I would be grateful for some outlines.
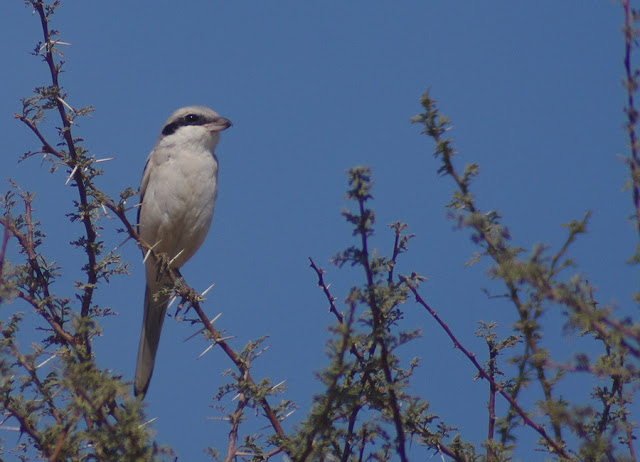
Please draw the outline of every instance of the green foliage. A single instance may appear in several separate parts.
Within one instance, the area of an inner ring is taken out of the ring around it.
[[[93,297],[97,288],[128,272],[128,266],[115,251],[107,252],[100,237],[105,216],[117,219],[120,232],[135,240],[169,281],[167,290],[198,316],[187,321],[203,325],[206,339],[223,350],[234,366],[223,373],[228,381],[218,389],[212,406],[230,426],[227,453],[222,457],[215,447],[206,450],[214,460],[267,460],[277,456],[296,461],[315,460],[369,461],[408,460],[410,452],[422,460],[434,457],[459,461],[508,461],[518,457],[523,432],[533,433],[545,458],[566,461],[634,460],[635,423],[630,410],[639,384],[640,325],[631,318],[618,318],[613,310],[595,300],[591,286],[569,255],[572,244],[587,231],[590,213],[561,226],[568,231],[564,243],[555,251],[545,244],[526,249],[516,245],[498,210],[481,210],[472,189],[481,169],[474,163],[457,168],[449,118],[443,116],[427,90],[420,100],[424,111],[412,119],[434,143],[434,155],[440,163],[438,174],[452,179],[454,187],[448,207],[450,217],[477,247],[468,263],[487,262],[489,277],[503,288],[496,294],[485,291],[489,298],[510,302],[513,321],[504,337],[495,321],[480,321],[476,334],[488,347],[482,359],[466,348],[419,292],[425,278],[415,272],[399,274],[398,258],[409,250],[408,225],[399,221],[391,224],[393,248],[389,256],[371,248],[376,226],[371,169],[362,165],[348,170],[347,208],[341,213],[352,229],[353,242],[332,259],[337,268],[348,266],[359,270],[340,312],[324,278],[324,270],[311,263],[335,320],[327,346],[328,365],[316,375],[324,389],[314,397],[311,410],[289,434],[280,425],[296,409],[293,402],[283,399],[274,407],[269,403],[285,392],[284,381],[274,385],[268,377],[254,382],[250,369],[264,351],[264,338],[249,342],[236,353],[199,307],[205,293],[198,294],[140,238],[126,216],[128,200],[137,193],[127,187],[115,202],[94,184],[103,171],[97,164],[109,159],[96,159],[82,147],[82,139],[74,135],[78,119],[92,112],[92,107],[72,108],[58,79],[64,63],[59,32],[48,28],[59,2],[26,1],[41,20],[43,38],[32,51],[47,65],[51,82],[37,87],[32,96],[22,99],[22,113],[14,116],[32,131],[42,148],[23,154],[22,161],[41,155],[51,171],[73,186],[76,196],[66,218],[80,231],[70,244],[84,256],[79,268],[83,277],[73,282],[75,297],[61,297],[52,289],[65,282],[55,258],[40,251],[46,236],[32,210],[34,195],[15,185],[1,198],[3,235],[0,245],[0,305],[13,300],[30,309],[29,313],[4,309],[0,321],[0,409],[6,422],[18,428],[19,436],[11,448],[0,446],[0,454],[11,454],[22,460],[154,460],[170,458],[171,450],[155,445],[140,402],[130,396],[129,386],[118,376],[97,366],[92,349],[101,317],[112,314],[109,307],[97,305]],[[466,441],[455,426],[436,416],[412,379],[421,359],[403,357],[401,348],[421,336],[421,329],[406,325],[403,309],[421,306],[476,370],[475,380],[487,383],[487,438],[481,442]],[[640,181],[635,98],[640,71],[631,68],[631,53],[636,45],[640,15],[623,0],[625,51],[626,128],[629,148],[629,188],[635,210],[632,219],[640,234]],[[551,308],[566,312],[565,334],[587,337],[601,349],[598,354],[578,353],[569,364],[556,362],[557,352],[542,347],[544,316]],[[558,387],[570,376],[584,377],[593,387],[588,402],[580,402],[562,395]],[[39,326],[37,341],[27,348],[19,340],[25,322]],[[271,432],[251,431],[251,420],[267,421]],[[18,261],[8,261],[7,244],[17,244]],[[640,262],[637,243],[629,263]],[[58,128],[51,129],[51,117],[56,117]]]
[[[420,360],[416,357],[404,366],[397,349],[420,335],[420,329],[402,330],[403,314],[401,306],[407,302],[410,292],[403,276],[394,277],[393,271],[397,263],[397,257],[408,250],[409,235],[406,224],[397,222],[389,226],[395,233],[393,254],[389,257],[370,251],[370,239],[374,234],[375,215],[369,204],[372,198],[371,170],[367,167],[356,167],[348,171],[349,188],[345,197],[354,204],[352,209],[343,210],[343,215],[352,228],[357,242],[335,256],[333,262],[339,267],[346,265],[359,268],[362,272],[363,283],[352,287],[345,301],[347,311],[343,315],[333,310],[338,322],[331,330],[333,336],[328,345],[329,366],[318,375],[326,390],[314,398],[314,405],[308,417],[303,421],[287,449],[292,460],[408,460],[409,441],[413,441],[431,451],[445,453],[459,460],[475,460],[473,446],[456,436],[446,443],[455,429],[442,423],[430,410],[428,402],[407,392],[411,377]],[[334,300],[322,278],[323,271],[311,263],[318,274],[320,285],[332,305]],[[414,274],[413,280],[424,279]]]
[[[104,253],[104,246],[99,237],[100,223],[108,198],[93,186],[93,180],[103,172],[96,166],[98,162],[81,146],[82,140],[71,135],[71,128],[77,119],[89,113],[91,108],[72,109],[64,100],[67,94],[59,87],[58,78],[63,62],[55,59],[62,56],[58,49],[58,33],[47,28],[59,1],[50,4],[35,1],[26,3],[40,16],[44,39],[34,48],[34,55],[41,57],[48,66],[53,83],[34,89],[34,96],[23,99],[23,114],[14,116],[35,134],[42,146],[40,150],[26,153],[22,161],[41,154],[53,173],[64,169],[78,196],[66,218],[79,225],[80,233],[70,244],[82,252],[84,259],[79,268],[84,279],[74,281],[75,297],[71,299],[57,295],[53,289],[63,282],[61,269],[54,259],[40,251],[46,236],[31,209],[35,194],[23,191],[15,182],[2,199],[3,212],[0,221],[5,231],[0,258],[0,304],[15,300],[32,309],[31,314],[3,312],[7,317],[0,321],[0,409],[5,423],[18,425],[22,441],[9,451],[23,459],[71,460],[156,460],[168,451],[157,447],[151,437],[151,430],[145,425],[141,404],[130,395],[129,387],[118,376],[97,367],[92,351],[92,341],[100,331],[97,321],[111,312],[109,308],[97,305],[93,298],[96,287],[116,276],[126,274],[128,267],[115,252]],[[39,340],[28,347],[21,345],[19,333],[27,316],[30,324],[38,327]],[[58,141],[50,142],[44,133],[51,115],[59,118],[62,126],[54,131]],[[8,261],[6,250],[10,237],[17,243],[19,259],[14,263]],[[6,448],[0,448],[0,453],[6,454]]]
[[[521,257],[525,249],[511,245],[512,237],[502,223],[502,218],[497,211],[481,212],[470,189],[479,170],[475,164],[466,165],[462,174],[458,174],[452,158],[455,153],[452,140],[443,138],[449,129],[449,120],[439,114],[436,104],[426,91],[421,100],[425,112],[411,119],[423,125],[423,133],[434,138],[436,155],[443,163],[438,172],[452,178],[456,186],[449,208],[460,229],[469,230],[471,239],[481,249],[471,258],[474,263],[487,256],[492,264],[489,271],[490,278],[502,281],[506,292],[499,297],[510,300],[517,316],[513,325],[515,333],[498,342],[493,331],[495,324],[483,324],[478,333],[485,339],[489,348],[489,362],[477,375],[490,381],[490,409],[489,440],[484,443],[489,460],[510,459],[509,453],[518,441],[514,431],[522,423],[539,433],[541,446],[564,460],[598,460],[605,456],[611,458],[624,457],[621,452],[625,446],[633,460],[632,432],[635,424],[627,420],[631,396],[628,386],[637,384],[637,367],[634,363],[638,358],[638,326],[627,319],[618,320],[610,309],[598,307],[587,279],[577,272],[567,277],[565,273],[576,265],[566,254],[579,235],[586,232],[590,211],[580,220],[574,220],[562,226],[568,230],[568,236],[559,251],[551,252],[547,245],[535,245],[528,257]],[[592,366],[587,355],[580,355],[576,362],[580,366],[554,365],[550,351],[539,345],[544,333],[540,322],[549,306],[562,306],[567,313],[566,331],[578,330],[599,340],[605,345],[605,354],[599,358],[599,367]],[[611,381],[611,389],[595,385],[592,395],[597,401],[584,405],[569,403],[555,391],[559,383],[571,372],[591,373],[596,383],[605,377]],[[521,341],[522,351],[507,358],[508,362],[516,367],[517,374],[506,381],[496,382],[496,374],[504,374],[496,368],[495,358],[502,349],[516,347]],[[521,392],[537,380],[542,390],[542,398],[537,402],[535,411],[526,411],[518,402]],[[506,415],[496,418],[495,413],[495,392],[502,394],[510,405]],[[571,449],[566,437],[567,431],[579,437],[576,449]],[[547,424],[536,423],[528,417],[537,414],[546,416]],[[497,444],[493,439],[494,427],[499,431],[501,443]]]

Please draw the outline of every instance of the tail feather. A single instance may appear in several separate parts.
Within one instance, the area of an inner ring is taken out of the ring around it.
[[[169,300],[167,297],[154,301],[153,292],[147,283],[145,290],[144,311],[144,315],[136,368],[134,387],[135,396],[143,399],[148,389],[153,370],[161,332]]]

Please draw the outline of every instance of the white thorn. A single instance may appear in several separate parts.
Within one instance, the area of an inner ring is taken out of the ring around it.
[[[287,414],[280,419],[283,420],[287,418],[295,412],[296,412],[295,408],[294,410],[292,410]]]
[[[162,240],[159,240],[159,241],[149,248],[143,259],[143,264],[145,264],[151,252]]]
[[[127,212],[131,210],[142,206],[142,203],[139,203],[137,204],[126,209],[125,208],[125,212]],[[135,224],[134,226],[139,226],[139,224]],[[126,201],[125,202],[126,204]]]
[[[56,96],[57,100],[61,102],[63,104],[72,112],[76,112],[76,110],[67,104],[67,102],[58,96]]]
[[[95,160],[94,159],[94,163],[97,163],[110,161],[116,159],[112,157],[113,158],[106,158]]]
[[[184,251],[184,249],[182,249],[178,254],[173,257],[173,259],[171,259],[168,265],[169,266],[171,266],[174,262]]]
[[[143,266],[146,262],[146,261],[151,253],[151,248],[150,248],[145,255],[145,257],[143,259]]]
[[[178,297],[174,295],[171,299],[167,307],[168,310],[175,302],[177,298]]]
[[[213,324],[222,314],[223,313],[219,313],[213,320],[210,320],[210,323]]]
[[[256,358],[262,354],[270,348],[270,346],[268,345],[261,350],[257,353],[255,354],[254,358]]]
[[[277,384],[271,387],[272,391],[273,390],[282,385],[288,380],[286,379]]]
[[[199,330],[195,333],[185,339],[184,342],[185,342],[193,338],[206,330],[206,327],[203,327],[203,328]],[[222,314],[223,313],[219,313],[214,319],[209,321],[212,325]]]
[[[59,101],[65,105],[71,112],[75,112],[75,110],[61,98],[59,96],[55,98]]]
[[[184,342],[186,342],[206,330],[207,329],[203,327],[203,328],[198,331],[185,339]]]
[[[215,285],[216,284],[215,282],[209,286],[203,293],[202,291],[201,297],[204,297],[208,291],[212,289]]]
[[[127,242],[128,242],[128,240],[132,239],[131,236],[128,236],[124,241],[114,248],[114,252],[116,251]]]
[[[70,174],[67,180],[66,180],[65,184],[66,186],[74,175],[77,170],[78,166],[76,165]]]
[[[43,362],[36,366],[36,370],[37,369],[43,366],[55,357],[55,355],[51,355],[48,359],[44,360]]]
[[[7,426],[0,426],[0,429],[4,430],[13,431],[20,431],[20,429],[19,427]]]
[[[156,419],[157,421],[157,417],[155,417],[151,419],[144,423],[139,426],[141,428],[146,426],[151,423],[153,423]]]
[[[215,343],[213,343],[207,347],[196,359],[198,360],[203,356],[210,350],[215,346]]]

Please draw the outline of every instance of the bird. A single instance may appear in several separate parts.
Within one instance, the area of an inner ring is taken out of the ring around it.
[[[207,236],[212,220],[217,192],[218,160],[214,152],[219,140],[220,132],[232,126],[230,120],[203,106],[187,106],[179,109],[172,113],[163,126],[160,134],[146,161],[139,192],[138,231],[140,238],[157,252],[171,268],[178,270],[197,252]],[[134,382],[134,395],[142,400],[146,395],[153,371],[162,327],[169,300],[171,282],[153,258],[147,258],[145,265],[146,286],[144,296],[144,312]]]

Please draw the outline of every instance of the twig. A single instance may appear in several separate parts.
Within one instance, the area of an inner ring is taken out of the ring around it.
[[[310,262],[310,266],[316,273],[318,277],[318,285],[323,291],[329,303],[329,311],[335,315],[339,323],[342,324],[344,320],[344,315],[338,311],[334,303],[336,298],[331,295],[329,291],[329,287],[325,283],[323,277],[325,272],[322,268],[318,268],[315,264],[311,257],[308,258]]]
[[[496,370],[497,352],[494,341],[490,338],[485,338],[489,351],[489,368],[488,377],[491,379],[490,384],[488,408],[489,413],[488,432],[487,439],[490,444],[494,441],[494,432],[496,419],[495,408],[495,400],[497,388],[496,386],[495,379]],[[489,445],[487,445],[487,462],[493,462],[495,458],[494,449]]]
[[[629,139],[629,146],[631,153],[630,165],[631,171],[631,181],[633,192],[633,201],[636,213],[635,215],[637,231],[640,235],[640,191],[639,186],[640,178],[638,152],[638,142],[636,138],[636,125],[638,117],[638,112],[635,107],[634,94],[638,87],[637,75],[632,71],[631,64],[631,54],[636,30],[633,23],[635,19],[630,8],[630,0],[622,0],[622,4],[624,12],[624,30],[625,52],[624,57],[625,79],[625,86],[627,93],[627,105],[625,109],[627,117],[627,122],[625,126]]]
[[[443,329],[453,343],[455,348],[459,349],[472,363],[481,377],[489,381],[492,387],[494,387],[501,396],[503,396],[516,411],[527,425],[539,433],[558,455],[569,460],[576,460],[565,452],[564,448],[557,443],[553,438],[549,436],[544,428],[532,421],[526,413],[509,394],[504,391],[487,373],[477,361],[474,354],[470,353],[457,339],[448,326],[428,304],[424,300],[420,295],[415,287],[406,278],[402,278],[403,281],[412,292],[417,302],[424,307]]]
[[[75,142],[71,133],[71,122],[67,114],[64,101],[58,96],[55,101],[63,126],[62,135],[66,143],[71,161],[67,164],[76,171],[73,175],[79,197],[81,216],[81,220],[84,225],[86,241],[84,245],[88,261],[86,268],[87,282],[84,286],[81,298],[81,316],[85,317],[89,316],[93,293],[98,279],[96,260],[97,262],[96,243],[97,234],[90,215],[88,198],[84,172],[76,168],[78,159]],[[39,14],[44,41],[47,46],[44,54],[44,58],[49,68],[53,88],[59,91],[60,87],[58,78],[60,67],[56,65],[53,53],[55,44],[52,40],[48,24],[48,18],[42,1],[31,1],[32,5]],[[91,346],[88,338],[84,338],[85,348],[90,352]]]

